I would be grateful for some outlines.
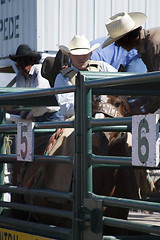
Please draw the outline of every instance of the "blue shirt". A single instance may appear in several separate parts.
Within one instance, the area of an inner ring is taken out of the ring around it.
[[[113,43],[108,46],[102,49],[101,45],[97,50],[93,51],[91,58],[92,60],[103,61],[104,61],[108,63],[117,69],[119,69],[120,65],[121,64],[127,68],[125,69],[129,72],[145,73],[147,70],[145,65],[139,56],[136,49],[133,49],[129,52],[122,48],[114,45],[114,43]],[[105,37],[103,37],[94,40],[90,42],[91,47],[92,46],[96,43],[100,43],[102,45],[105,39]]]

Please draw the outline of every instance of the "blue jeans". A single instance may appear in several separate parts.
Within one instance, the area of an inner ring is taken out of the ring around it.
[[[47,112],[41,116],[35,117],[34,116],[34,121],[37,122],[46,122],[51,121],[49,122],[58,121],[63,121],[65,120],[63,115],[61,111],[59,110],[60,111],[52,112]]]

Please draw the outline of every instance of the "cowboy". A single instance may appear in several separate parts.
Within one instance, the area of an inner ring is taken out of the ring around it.
[[[41,76],[41,64],[38,64],[40,59],[41,59],[41,55],[39,53],[32,51],[30,47],[28,45],[22,44],[17,48],[16,54],[13,55],[9,55],[9,58],[13,61],[15,61],[18,69],[18,72],[16,76],[16,87],[20,87],[22,88],[26,87],[39,88],[50,88],[50,85],[47,79],[46,79]],[[43,107],[32,107],[32,111],[21,111],[20,115],[21,115],[22,118],[29,119],[36,121],[36,122],[47,121],[64,120],[64,118],[60,110],[60,106],[51,106],[49,107],[45,106]]]
[[[79,36],[80,35],[75,35],[71,41],[70,43],[70,47],[69,48],[63,45],[59,46],[60,50],[65,53],[69,56],[71,62],[71,66],[68,68],[63,69],[57,76],[55,82],[54,87],[60,88],[74,84],[75,76],[78,72],[79,71],[98,71],[113,72],[117,72],[117,69],[116,69],[107,63],[102,61],[91,61],[90,59],[93,51],[94,51],[101,45],[97,43],[91,47],[90,48],[90,44],[87,38],[83,35]],[[58,94],[56,95],[57,101],[65,118],[68,118],[74,115],[74,93],[70,92],[72,93]]]
[[[136,48],[142,60],[145,64],[148,72],[156,71],[160,71],[160,27],[150,29],[146,30],[141,27],[146,22],[147,17],[144,13],[138,12],[133,12],[129,13],[121,12],[111,17],[106,23],[106,27],[108,31],[108,35],[102,45],[102,48],[104,48],[114,42],[115,42],[115,45],[120,46],[126,50],[129,51],[134,48]],[[156,96],[145,96],[139,98],[132,103],[129,103],[133,114],[142,114],[153,113],[159,108],[160,104],[160,97]]]

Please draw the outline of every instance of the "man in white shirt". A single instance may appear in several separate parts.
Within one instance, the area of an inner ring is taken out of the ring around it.
[[[70,47],[69,48],[65,46],[61,45],[59,47],[64,53],[68,54],[71,61],[71,69],[73,70],[73,74],[78,72],[79,71],[96,71],[113,72],[117,72],[117,69],[116,69],[107,63],[102,61],[91,61],[90,59],[93,51],[97,49],[100,45],[99,43],[96,44],[91,47],[89,42],[84,35],[81,36],[75,35],[71,41],[70,43]],[[58,94],[56,96],[58,103],[65,118],[68,118],[74,115],[74,93],[70,92],[72,93],[68,93]],[[58,87],[56,88],[68,86],[73,84],[68,74],[64,74],[65,70],[62,70],[57,76],[55,82],[54,87]]]
[[[38,64],[39,60],[41,59],[41,55],[37,52],[33,52],[28,45],[22,44],[17,48],[16,54],[14,55],[9,55],[10,59],[16,62],[17,64],[18,72],[16,78],[16,87],[26,88],[24,87],[33,88],[50,88],[50,85],[48,80],[42,77],[41,72],[41,64]],[[64,118],[62,114],[59,106],[45,106],[41,107],[32,107],[32,111],[28,112],[24,111],[21,112],[21,117],[27,119],[31,119],[38,122],[43,121],[47,121],[64,120]]]

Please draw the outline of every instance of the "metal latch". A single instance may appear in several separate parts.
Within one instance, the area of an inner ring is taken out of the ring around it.
[[[88,239],[97,240],[101,240],[102,238],[103,226],[102,217],[103,219],[102,206],[102,201],[100,200],[84,199],[84,203],[82,208],[81,209],[81,214],[83,214],[84,226],[85,226],[83,232],[83,239],[87,240]]]

